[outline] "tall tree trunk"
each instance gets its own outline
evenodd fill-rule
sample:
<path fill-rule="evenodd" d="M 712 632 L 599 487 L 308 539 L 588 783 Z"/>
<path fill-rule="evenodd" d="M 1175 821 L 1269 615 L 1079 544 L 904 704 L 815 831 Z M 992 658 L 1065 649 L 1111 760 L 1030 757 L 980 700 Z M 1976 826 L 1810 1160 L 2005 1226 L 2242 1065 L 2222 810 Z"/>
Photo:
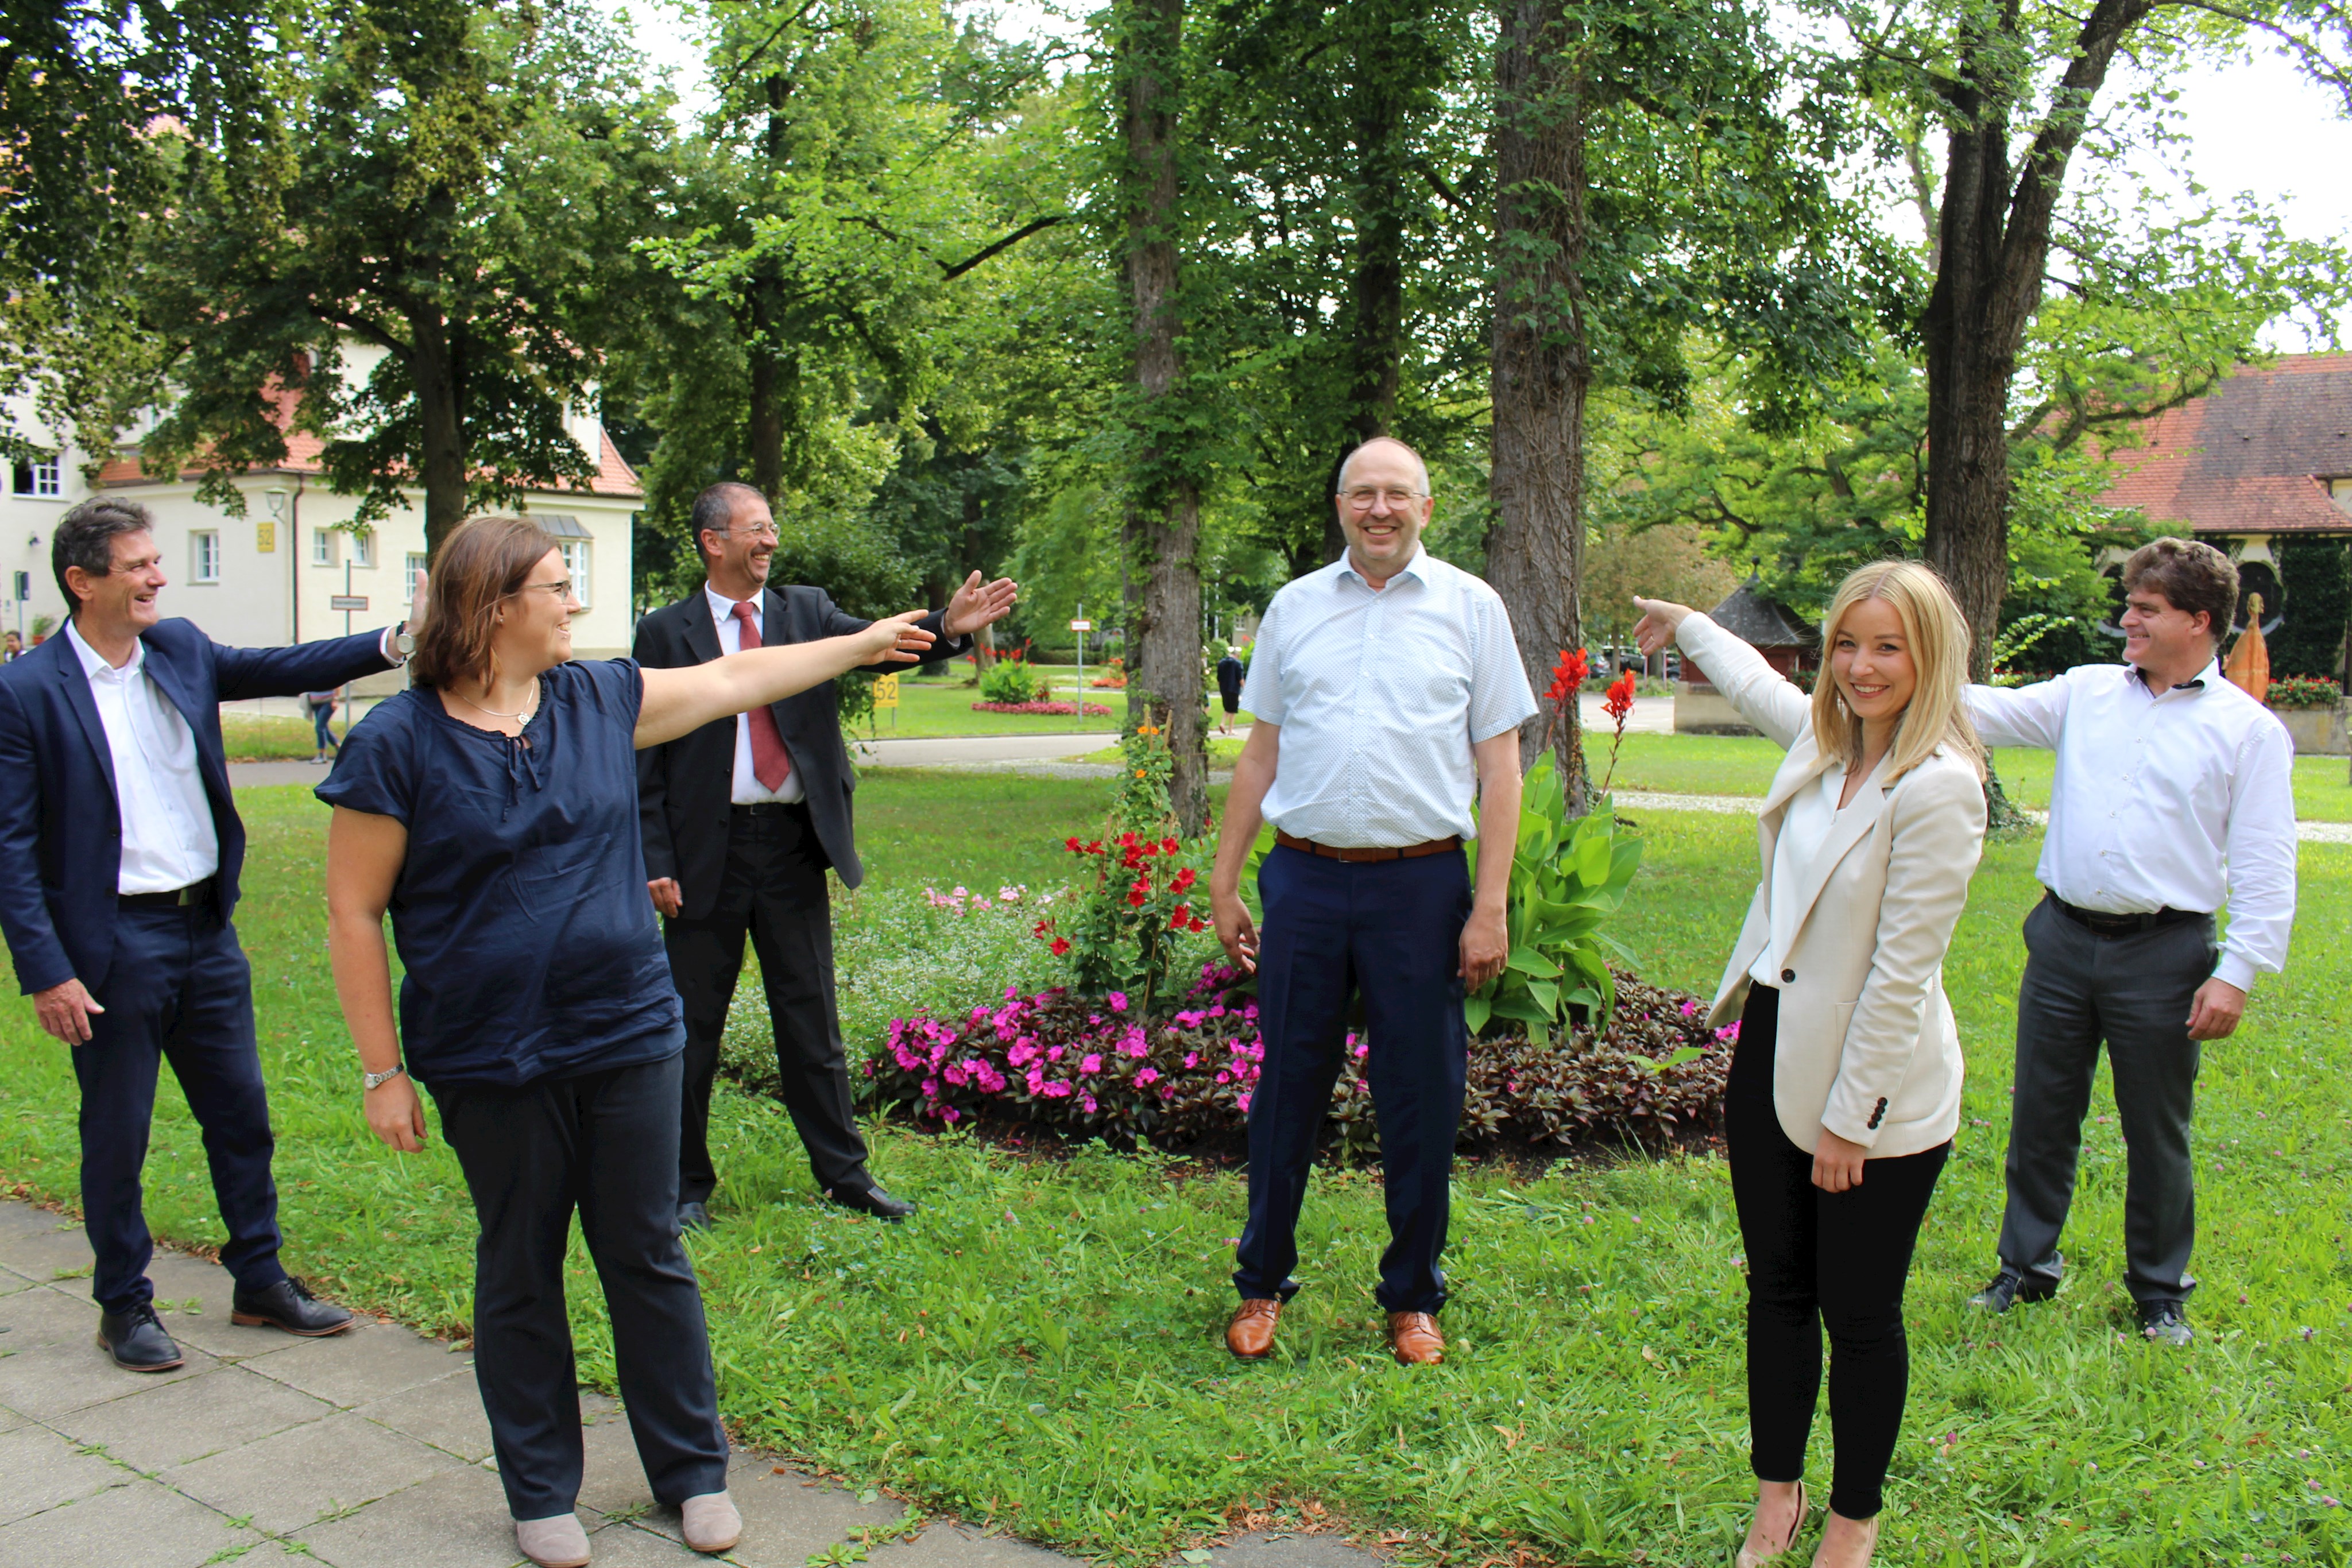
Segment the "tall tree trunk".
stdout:
<path fill-rule="evenodd" d="M 761 259 L 748 292 L 751 341 L 750 348 L 750 401 L 746 434 L 753 485 L 773 507 L 781 502 L 783 487 L 785 348 L 782 341 L 783 290 L 772 260 Z M 780 183 L 787 152 L 788 120 L 783 111 L 793 86 L 787 73 L 775 71 L 763 83 L 769 109 L 761 148 L 773 178 Z"/>
<path fill-rule="evenodd" d="M 1174 758 L 1171 800 L 1183 835 L 1201 832 L 1207 807 L 1200 641 L 1201 586 L 1195 554 L 1199 533 L 1199 497 L 1181 435 L 1171 434 L 1173 401 L 1182 396 L 1176 226 L 1180 219 L 1176 142 L 1184 0 L 1125 0 L 1115 12 L 1126 156 L 1126 269 L 1135 312 L 1136 375 L 1146 420 L 1160 423 L 1146 438 L 1131 479 L 1129 520 L 1146 575 L 1133 649 L 1141 689 L 1151 721 L 1162 729 Z"/>
<path fill-rule="evenodd" d="M 2042 297 L 2054 210 L 2072 158 L 2118 44 L 2148 13 L 2153 0 L 2098 0 L 2086 16 L 2042 127 L 2013 175 L 2008 150 L 2017 59 L 2027 47 L 2013 0 L 1999 15 L 1978 13 L 1960 33 L 1960 72 L 1947 90 L 1953 115 L 1937 245 L 1938 273 L 1922 321 L 1927 360 L 1927 490 L 1923 554 L 1949 583 L 1972 631 L 1971 676 L 1987 678 L 2008 578 L 2008 508 L 2011 497 L 2007 413 L 2019 350 Z"/>
<path fill-rule="evenodd" d="M 1496 517 L 1487 538 L 1486 575 L 1510 612 L 1522 660 L 1537 690 L 1544 689 L 1557 653 L 1582 645 L 1578 594 L 1582 556 L 1583 421 L 1591 374 L 1580 272 L 1586 243 L 1585 84 L 1567 66 L 1572 34 L 1568 0 L 1500 0 L 1492 149 L 1497 189 L 1491 394 L 1493 413 L 1490 491 Z M 1570 693 L 1553 729 L 1556 764 L 1572 810 L 1583 810 L 1587 786 L 1576 696 Z M 1522 730 L 1522 762 L 1532 765 L 1550 715 L 1540 715 Z"/>
<path fill-rule="evenodd" d="M 443 541 L 466 517 L 468 510 L 467 446 L 462 416 L 462 370 L 456 336 L 436 308 L 422 304 L 410 312 L 411 345 L 409 366 L 419 414 L 419 476 L 425 497 L 425 524 L 428 558 L 436 557 Z"/>

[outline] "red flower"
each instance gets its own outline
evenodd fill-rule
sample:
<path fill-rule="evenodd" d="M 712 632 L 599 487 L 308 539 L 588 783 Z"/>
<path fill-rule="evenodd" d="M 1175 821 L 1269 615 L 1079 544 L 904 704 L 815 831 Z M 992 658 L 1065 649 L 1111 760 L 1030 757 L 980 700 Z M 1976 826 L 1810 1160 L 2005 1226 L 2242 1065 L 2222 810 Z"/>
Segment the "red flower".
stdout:
<path fill-rule="evenodd" d="M 1197 881 L 1196 872 L 1189 866 L 1180 870 L 1172 881 L 1171 886 L 1172 892 L 1181 894 L 1186 893 Z"/>
<path fill-rule="evenodd" d="M 1633 707 L 1636 685 L 1636 673 L 1628 668 L 1607 688 L 1603 706 L 1605 710 L 1621 728 Z"/>
<path fill-rule="evenodd" d="M 1100 841 L 1092 841 L 1086 847 L 1086 852 L 1090 855 L 1097 855 L 1104 852 L 1102 844 Z"/>
<path fill-rule="evenodd" d="M 1055 956 L 1063 956 L 1070 951 L 1071 944 L 1065 938 L 1057 936 L 1051 945 L 1050 950 Z"/>
<path fill-rule="evenodd" d="M 1131 906 L 1140 907 L 1145 904 L 1150 891 L 1150 887 L 1148 879 L 1139 878 L 1129 891 L 1128 901 Z"/>
<path fill-rule="evenodd" d="M 1561 650 L 1553 673 L 1553 681 L 1545 695 L 1546 699 L 1557 705 L 1580 689 L 1589 674 L 1589 659 L 1583 649 Z"/>
<path fill-rule="evenodd" d="M 1053 922 L 1051 917 L 1041 917 L 1033 927 L 1033 936 L 1044 940 L 1053 927 Z"/>
<path fill-rule="evenodd" d="M 1177 840 L 1171 837 L 1161 840 L 1159 847 L 1161 852 L 1171 855 L 1179 853 L 1180 845 Z"/>
<path fill-rule="evenodd" d="M 1189 923 L 1192 917 L 1187 904 L 1180 903 L 1173 910 L 1170 923 L 1170 929 L 1181 931 L 1191 929 Z"/>
<path fill-rule="evenodd" d="M 1086 853 L 1084 847 L 1079 841 L 1073 836 L 1065 840 L 1066 848 L 1072 853 Z"/>

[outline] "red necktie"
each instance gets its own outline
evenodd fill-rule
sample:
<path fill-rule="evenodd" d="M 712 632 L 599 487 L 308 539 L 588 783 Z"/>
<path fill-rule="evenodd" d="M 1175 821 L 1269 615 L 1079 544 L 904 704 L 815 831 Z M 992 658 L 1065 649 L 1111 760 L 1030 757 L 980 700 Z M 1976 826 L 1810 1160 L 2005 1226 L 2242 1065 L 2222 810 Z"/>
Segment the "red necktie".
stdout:
<path fill-rule="evenodd" d="M 748 715 L 753 773 L 762 787 L 772 793 L 780 788 L 792 772 L 792 761 L 779 732 L 771 706 L 764 705 L 751 709 Z M 752 604 L 749 601 L 734 602 L 731 612 L 740 622 L 740 649 L 745 652 L 763 646 Z"/>

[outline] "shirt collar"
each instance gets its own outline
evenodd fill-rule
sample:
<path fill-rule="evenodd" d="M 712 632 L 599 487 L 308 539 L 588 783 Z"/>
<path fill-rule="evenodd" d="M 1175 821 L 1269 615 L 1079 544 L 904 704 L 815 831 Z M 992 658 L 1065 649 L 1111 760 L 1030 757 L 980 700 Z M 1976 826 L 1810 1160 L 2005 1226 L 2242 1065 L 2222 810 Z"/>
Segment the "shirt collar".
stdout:
<path fill-rule="evenodd" d="M 110 678 L 127 682 L 141 674 L 143 666 L 144 650 L 143 639 L 134 638 L 131 655 L 119 670 L 81 639 L 74 620 L 69 615 L 66 622 L 66 634 L 89 679 Z"/>
<path fill-rule="evenodd" d="M 763 607 L 762 595 L 755 595 L 751 600 L 738 601 L 721 594 L 706 580 L 704 592 L 714 616 L 722 622 L 733 616 L 733 606 L 739 601 L 751 604 L 753 616 L 761 616 Z"/>
<path fill-rule="evenodd" d="M 2210 688 L 2222 679 L 2219 658 L 2210 660 L 2198 675 L 2188 682 L 2177 685 L 2170 689 L 2174 691 L 2192 691 Z M 2167 694 L 2156 691 L 2148 681 L 2146 671 L 2134 664 L 2130 669 L 2132 678 L 2136 679 L 2152 697 L 2159 697 Z"/>
<path fill-rule="evenodd" d="M 1414 555 L 1386 581 L 1392 582 L 1401 578 L 1411 577 L 1425 586 L 1428 580 L 1425 566 L 1426 547 L 1417 540 Z M 1344 550 L 1336 564 L 1340 578 L 1350 578 L 1370 588 L 1364 578 L 1353 566 L 1350 551 Z"/>

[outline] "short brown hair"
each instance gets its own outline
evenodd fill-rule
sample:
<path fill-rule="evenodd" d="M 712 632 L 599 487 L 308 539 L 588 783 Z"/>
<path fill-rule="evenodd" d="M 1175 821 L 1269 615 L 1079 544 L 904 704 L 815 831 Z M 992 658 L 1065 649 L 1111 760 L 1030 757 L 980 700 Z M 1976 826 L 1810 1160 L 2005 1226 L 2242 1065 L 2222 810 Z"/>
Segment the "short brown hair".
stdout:
<path fill-rule="evenodd" d="M 482 517 L 464 522 L 448 536 L 431 563 L 428 575 L 428 609 L 408 666 L 415 685 L 442 688 L 456 680 L 483 678 L 489 671 L 499 604 L 520 591 L 533 568 L 558 546 L 556 539 L 533 520 L 517 516 Z"/>
<path fill-rule="evenodd" d="M 52 536 L 52 570 L 70 613 L 79 609 L 80 598 L 70 586 L 66 574 L 68 568 L 78 566 L 91 579 L 105 577 L 111 573 L 113 539 L 122 534 L 153 531 L 152 516 L 143 505 L 127 498 L 102 495 L 80 502 L 57 520 Z"/>
<path fill-rule="evenodd" d="M 2205 612 L 2209 617 L 2209 633 L 2217 643 L 2227 635 L 2233 622 L 2239 596 L 2238 569 L 2223 551 L 2201 541 L 2167 537 L 2153 540 L 2132 554 L 2123 567 L 2122 580 L 2126 593 L 2138 591 L 2144 584 L 2158 592 L 2172 607 L 2191 614 Z"/>

